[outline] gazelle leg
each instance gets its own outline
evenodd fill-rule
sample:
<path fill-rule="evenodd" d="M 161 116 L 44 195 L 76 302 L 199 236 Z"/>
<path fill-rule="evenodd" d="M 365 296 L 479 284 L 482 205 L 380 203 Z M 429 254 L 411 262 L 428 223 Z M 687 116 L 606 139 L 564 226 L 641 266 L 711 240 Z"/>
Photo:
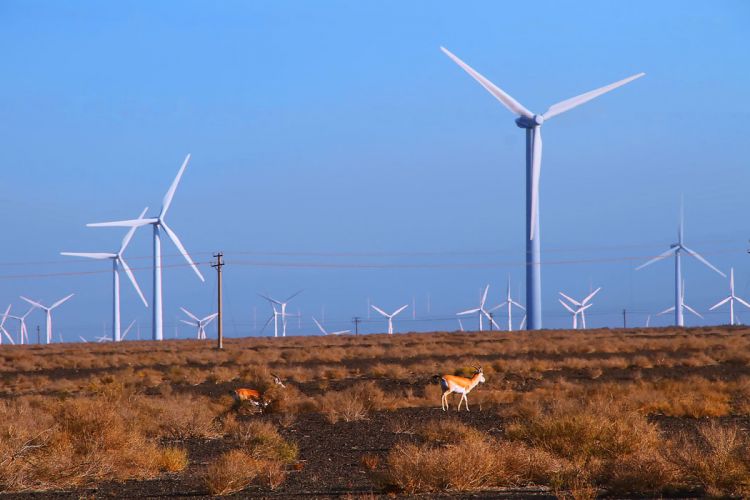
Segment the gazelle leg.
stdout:
<path fill-rule="evenodd" d="M 463 396 L 465 403 L 465 407 L 467 412 L 470 411 L 468 405 L 468 399 L 465 393 Z"/>
<path fill-rule="evenodd" d="M 459 400 L 458 407 L 457 406 L 457 411 L 460 411 L 460 406 L 463 400 L 463 395 L 462 395 Z"/>
<path fill-rule="evenodd" d="M 442 396 L 444 403 L 443 410 L 446 411 L 448 410 L 448 396 L 450 395 L 450 391 L 445 391 Z"/>

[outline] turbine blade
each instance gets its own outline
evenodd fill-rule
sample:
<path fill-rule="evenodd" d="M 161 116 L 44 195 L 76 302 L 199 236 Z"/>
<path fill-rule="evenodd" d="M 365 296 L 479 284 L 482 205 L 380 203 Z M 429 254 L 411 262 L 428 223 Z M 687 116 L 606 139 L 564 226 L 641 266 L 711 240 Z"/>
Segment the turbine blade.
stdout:
<path fill-rule="evenodd" d="M 709 308 L 709 311 L 715 310 L 717 308 L 723 305 L 733 298 L 731 296 L 722 300 L 716 304 Z"/>
<path fill-rule="evenodd" d="M 258 294 L 258 295 L 272 303 L 279 305 L 282 305 L 282 303 L 270 297 L 263 294 Z"/>
<path fill-rule="evenodd" d="M 118 260 L 125 273 L 128 277 L 140 298 L 146 307 L 148 307 L 148 303 L 138 284 L 136 279 L 131 269 L 125 260 L 121 256 Z"/>
<path fill-rule="evenodd" d="M 371 305 L 372 308 L 382 315 L 386 317 L 390 316 L 386 313 L 386 312 L 374 305 Z"/>
<path fill-rule="evenodd" d="M 136 219 L 124 220 L 108 222 L 96 223 L 91 223 L 85 225 L 88 227 L 139 227 L 151 224 L 157 223 L 159 219 L 153 218 L 145 218 L 143 219 Z"/>
<path fill-rule="evenodd" d="M 527 309 L 524 306 L 519 303 L 512 300 L 511 299 L 510 303 L 525 311 Z"/>
<path fill-rule="evenodd" d="M 745 307 L 750 308 L 750 303 L 746 302 L 744 299 L 735 296 L 734 298 L 740 303 L 744 305 Z"/>
<path fill-rule="evenodd" d="M 196 321 L 200 321 L 198 317 L 197 317 L 189 311 L 183 307 L 180 307 L 181 310 L 187 315 L 191 318 Z"/>
<path fill-rule="evenodd" d="M 684 246 L 682 248 L 689 254 L 694 257 L 705 265 L 713 270 L 719 274 L 723 277 L 727 277 L 724 273 L 708 262 L 706 259 L 696 252 Z"/>
<path fill-rule="evenodd" d="M 473 314 L 478 312 L 482 309 L 476 308 L 474 309 L 468 310 L 457 313 L 456 314 L 457 316 L 464 315 Z"/>
<path fill-rule="evenodd" d="M 440 47 L 443 52 L 477 81 L 509 110 L 515 114 L 529 118 L 533 118 L 533 114 L 511 96 L 496 86 L 490 81 L 472 68 L 444 47 Z"/>
<path fill-rule="evenodd" d="M 74 296 L 74 293 L 72 293 L 67 296 L 52 304 L 49 308 L 49 310 L 50 310 L 54 309 L 62 304 Z"/>
<path fill-rule="evenodd" d="M 121 254 L 125 251 L 135 232 L 139 226 L 132 226 L 127 232 L 125 236 L 122 241 L 120 249 L 118 253 Z M 141 213 L 137 219 L 143 219 L 145 214 L 149 207 L 146 207 Z"/>
<path fill-rule="evenodd" d="M 493 312 L 505 306 L 510 303 L 513 303 L 506 300 L 500 304 L 493 307 L 488 310 L 488 312 Z"/>
<path fill-rule="evenodd" d="M 285 303 L 287 303 L 304 291 L 305 290 L 300 290 L 290 296 L 285 300 Z"/>
<path fill-rule="evenodd" d="M 539 207 L 539 188 L 542 154 L 542 147 L 541 128 L 537 125 L 534 129 L 532 156 L 532 172 L 531 215 L 530 232 L 529 239 L 533 239 L 535 233 Z"/>
<path fill-rule="evenodd" d="M 195 323 L 187 320 L 181 319 L 180 321 L 186 324 L 196 327 L 200 326 L 199 323 Z"/>
<path fill-rule="evenodd" d="M 480 308 L 483 308 L 487 298 L 489 287 L 489 283 L 485 288 L 480 304 Z"/>
<path fill-rule="evenodd" d="M 27 298 L 23 296 L 20 296 L 21 299 L 27 302 L 33 306 L 40 309 L 45 309 L 47 308 L 40 303 Z"/>
<path fill-rule="evenodd" d="M 686 304 L 683 303 L 683 307 L 689 311 L 693 314 L 702 319 L 703 319 L 703 316 L 701 315 L 696 311 L 692 308 Z"/>
<path fill-rule="evenodd" d="M 192 155 L 188 154 L 187 155 L 177 174 L 164 197 L 162 204 L 162 208 L 159 215 L 160 219 L 164 218 L 172 202 L 173 197 L 181 178 L 188 163 Z"/>
<path fill-rule="evenodd" d="M 162 221 L 160 225 L 162 227 L 183 256 L 190 265 L 201 281 L 205 282 L 205 280 L 198 268 L 189 255 L 186 250 L 177 236 L 173 231 L 167 224 Z"/>
<path fill-rule="evenodd" d="M 635 268 L 635 270 L 639 270 L 667 257 L 677 251 L 678 247 L 673 247 L 643 264 Z"/>
<path fill-rule="evenodd" d="M 66 256 L 89 258 L 98 260 L 111 259 L 116 257 L 116 254 L 108 253 L 95 253 L 73 252 L 60 252 L 61 255 Z"/>
<path fill-rule="evenodd" d="M 673 312 L 675 308 L 673 306 L 670 307 L 656 314 L 657 316 Z"/>
<path fill-rule="evenodd" d="M 613 83 L 560 102 L 553 105 L 543 114 L 545 120 L 570 110 L 595 98 L 603 94 L 613 90 L 628 83 L 645 75 L 645 73 L 640 73 Z"/>
<path fill-rule="evenodd" d="M 400 313 L 408 307 L 408 303 L 407 305 L 405 305 L 396 310 L 395 312 L 391 314 L 391 317 L 394 317 Z"/>
<path fill-rule="evenodd" d="M 559 299 L 558 300 L 562 306 L 571 313 L 573 314 L 577 314 L 575 310 L 574 310 L 566 303 L 563 300 Z"/>
<path fill-rule="evenodd" d="M 351 332 L 351 330 L 345 330 L 343 331 L 337 331 L 329 333 L 332 335 L 337 335 L 346 334 Z"/>
<path fill-rule="evenodd" d="M 584 304 L 573 299 L 567 295 L 562 292 L 559 292 L 559 294 L 571 303 L 579 307 L 583 305 Z"/>
<path fill-rule="evenodd" d="M 582 304 L 586 304 L 590 300 L 601 290 L 601 287 L 598 287 L 598 288 L 585 298 L 582 302 Z"/>
<path fill-rule="evenodd" d="M 125 340 L 124 339 L 128 333 L 136 323 L 137 320 L 134 319 L 125 330 L 122 334 L 121 336 L 121 340 Z"/>
<path fill-rule="evenodd" d="M 328 334 L 321 324 L 313 317 L 312 318 L 313 322 L 314 322 L 320 331 L 325 335 L 327 335 Z"/>
<path fill-rule="evenodd" d="M 499 330 L 500 330 L 500 327 L 499 326 L 492 317 L 487 311 L 482 310 L 482 312 L 491 323 Z"/>
<path fill-rule="evenodd" d="M 211 322 L 218 316 L 218 312 L 217 312 L 203 318 L 203 319 L 199 321 L 205 325 L 203 326 L 206 326 Z"/>

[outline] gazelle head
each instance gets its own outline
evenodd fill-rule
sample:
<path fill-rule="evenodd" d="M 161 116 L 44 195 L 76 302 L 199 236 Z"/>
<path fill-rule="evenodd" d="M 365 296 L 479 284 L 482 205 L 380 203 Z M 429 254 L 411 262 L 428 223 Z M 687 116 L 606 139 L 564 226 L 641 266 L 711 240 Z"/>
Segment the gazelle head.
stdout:
<path fill-rule="evenodd" d="M 272 378 L 273 376 L 274 383 L 282 388 L 285 388 L 285 385 L 282 380 L 278 375 L 271 373 Z"/>
<path fill-rule="evenodd" d="M 483 372 L 481 366 L 477 367 L 478 366 L 474 366 L 475 370 L 476 370 L 475 375 L 476 377 L 478 374 L 478 379 L 479 383 L 483 383 L 485 382 L 485 378 L 483 374 Z"/>

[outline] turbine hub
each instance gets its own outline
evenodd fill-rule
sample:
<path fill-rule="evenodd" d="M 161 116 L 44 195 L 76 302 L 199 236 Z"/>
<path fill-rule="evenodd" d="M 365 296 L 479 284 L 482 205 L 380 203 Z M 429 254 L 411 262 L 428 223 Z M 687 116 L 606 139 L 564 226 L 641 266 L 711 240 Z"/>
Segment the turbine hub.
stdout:
<path fill-rule="evenodd" d="M 519 128 L 523 128 L 530 129 L 534 128 L 543 124 L 544 120 L 543 116 L 539 115 L 535 115 L 531 118 L 523 116 L 516 118 L 515 122 Z"/>

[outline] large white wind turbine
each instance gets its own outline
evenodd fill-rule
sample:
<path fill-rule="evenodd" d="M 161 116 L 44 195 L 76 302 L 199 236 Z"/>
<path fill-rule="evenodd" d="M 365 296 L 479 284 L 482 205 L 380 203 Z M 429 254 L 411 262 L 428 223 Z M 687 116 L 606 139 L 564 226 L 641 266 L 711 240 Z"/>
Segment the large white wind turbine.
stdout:
<path fill-rule="evenodd" d="M 300 294 L 303 290 L 300 290 L 293 294 L 283 301 L 280 301 L 263 294 L 258 295 L 267 300 L 271 304 L 273 309 L 274 331 L 274 336 L 278 337 L 278 319 L 280 316 L 282 323 L 282 336 L 285 337 L 286 335 L 287 318 L 296 316 L 288 313 L 286 311 L 288 303 L 295 297 Z M 280 311 L 277 311 L 275 305 L 280 305 Z"/>
<path fill-rule="evenodd" d="M 677 243 L 670 245 L 670 249 L 641 265 L 636 268 L 637 271 L 653 263 L 668 257 L 673 254 L 675 258 L 675 305 L 664 312 L 674 311 L 675 315 L 675 326 L 684 326 L 683 303 L 683 286 L 680 286 L 683 282 L 681 264 L 682 251 L 695 258 L 708 267 L 722 276 L 726 278 L 726 275 L 710 263 L 703 257 L 694 251 L 684 245 L 684 216 L 682 206 L 681 206 L 678 230 L 678 239 Z"/>
<path fill-rule="evenodd" d="M 542 329 L 541 300 L 539 207 L 539 188 L 542 151 L 541 126 L 546 120 L 570 110 L 595 98 L 630 82 L 646 74 L 640 73 L 600 88 L 560 102 L 553 105 L 543 114 L 534 114 L 505 92 L 487 79 L 445 48 L 441 47 L 442 51 L 477 81 L 509 110 L 517 116 L 515 122 L 517 126 L 526 130 L 526 306 L 528 310 L 528 329 Z"/>
<path fill-rule="evenodd" d="M 28 344 L 29 342 L 27 329 L 25 321 L 31 312 L 37 307 L 31 306 L 25 314 L 21 316 L 17 316 L 8 314 L 7 317 L 19 321 L 19 331 L 18 344 L 22 345 L 24 344 Z"/>
<path fill-rule="evenodd" d="M 500 330 L 499 324 L 497 324 L 487 310 L 485 309 L 485 305 L 490 284 L 488 284 L 485 289 L 480 299 L 479 307 L 457 313 L 457 316 L 461 316 L 474 314 L 478 314 L 479 322 L 479 331 L 483 331 L 483 317 L 485 317 Z"/>
<path fill-rule="evenodd" d="M 51 314 L 52 310 L 56 308 L 71 298 L 75 294 L 69 294 L 69 295 L 61 299 L 54 303 L 50 306 L 45 306 L 40 303 L 27 298 L 21 295 L 20 298 L 35 307 L 44 310 L 46 314 L 46 343 L 48 344 L 52 343 L 52 318 Z"/>
<path fill-rule="evenodd" d="M 88 258 L 99 260 L 111 260 L 113 268 L 113 307 L 112 340 L 118 343 L 121 339 L 120 300 L 120 276 L 119 271 L 122 267 L 145 306 L 149 306 L 129 266 L 122 256 L 132 238 L 138 226 L 132 226 L 128 230 L 117 253 L 91 253 L 69 252 L 61 252 L 61 255 L 68 256 Z M 149 207 L 146 207 L 138 217 L 142 219 Z"/>
<path fill-rule="evenodd" d="M 197 338 L 200 340 L 205 340 L 207 337 L 205 329 L 208 324 L 214 319 L 218 316 L 218 313 L 214 313 L 205 317 L 200 319 L 184 307 L 179 307 L 183 312 L 193 320 L 191 321 L 182 319 L 181 322 L 198 328 Z"/>
<path fill-rule="evenodd" d="M 572 329 L 578 329 L 578 316 L 583 314 L 585 310 L 592 306 L 594 304 L 588 304 L 584 306 L 578 306 L 574 309 L 572 306 L 565 302 L 561 299 L 557 299 L 563 307 L 572 314 Z"/>
<path fill-rule="evenodd" d="M 396 316 L 408 307 L 408 304 L 401 307 L 392 313 L 390 315 L 381 309 L 374 305 L 371 305 L 372 309 L 374 310 L 383 316 L 387 318 L 388 322 L 388 334 L 393 334 L 393 318 Z"/>
<path fill-rule="evenodd" d="M 713 306 L 708 310 L 712 311 L 728 302 L 730 306 L 730 325 L 738 324 L 738 322 L 735 314 L 734 301 L 738 302 L 746 307 L 750 308 L 750 303 L 739 297 L 735 295 L 734 278 L 734 273 L 732 267 L 730 270 L 730 278 L 729 282 L 730 286 L 730 295 Z"/>
<path fill-rule="evenodd" d="M 687 310 L 699 318 L 703 320 L 703 316 L 690 306 L 686 304 L 685 299 L 685 280 L 682 281 L 680 300 L 681 300 L 681 307 L 678 309 L 683 309 Z M 670 306 L 670 307 L 658 313 L 657 312 L 657 316 L 669 313 L 675 311 L 675 306 Z M 679 315 L 683 316 L 682 310 Z"/>
<path fill-rule="evenodd" d="M 189 255 L 174 231 L 166 223 L 165 218 L 178 185 L 190 159 L 190 153 L 185 159 L 174 180 L 164 197 L 160 213 L 155 218 L 143 218 L 111 222 L 86 224 L 90 227 L 138 227 L 151 224 L 153 228 L 153 306 L 152 339 L 157 340 L 163 340 L 162 274 L 161 249 L 161 229 L 165 232 L 192 268 L 201 281 L 205 281 L 203 276 Z"/>
<path fill-rule="evenodd" d="M 343 334 L 350 333 L 350 330 L 346 330 L 340 331 L 329 332 L 313 317 L 312 316 L 313 321 L 317 326 L 320 331 L 325 335 L 339 335 Z"/>
<path fill-rule="evenodd" d="M 582 328 L 586 330 L 585 310 L 589 308 L 593 304 L 589 304 L 590 300 L 601 290 L 601 286 L 591 293 L 580 302 L 570 297 L 562 292 L 559 292 L 560 295 L 570 302 L 570 304 L 576 307 L 576 314 L 580 314 L 582 322 Z M 575 318 L 574 321 L 574 328 L 576 328 L 575 323 Z M 559 298 L 558 300 L 565 305 Z M 569 312 L 572 309 L 568 308 Z"/>
<path fill-rule="evenodd" d="M 512 331 L 512 307 L 514 306 L 520 309 L 525 311 L 525 307 L 520 304 L 512 299 L 511 294 L 511 290 L 510 277 L 509 275 L 508 280 L 506 300 L 502 303 L 490 309 L 490 312 L 507 306 L 507 311 L 508 331 Z"/>

